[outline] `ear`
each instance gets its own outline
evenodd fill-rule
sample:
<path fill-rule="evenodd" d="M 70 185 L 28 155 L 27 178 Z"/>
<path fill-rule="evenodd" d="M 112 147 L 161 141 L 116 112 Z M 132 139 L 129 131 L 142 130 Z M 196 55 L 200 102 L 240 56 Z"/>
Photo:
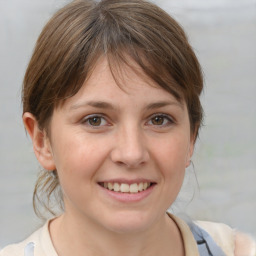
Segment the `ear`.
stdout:
<path fill-rule="evenodd" d="M 195 143 L 195 135 L 193 135 L 192 137 L 191 135 L 189 146 L 187 157 L 186 168 L 190 166 L 189 165 L 191 164 L 191 159 L 193 155 Z"/>
<path fill-rule="evenodd" d="M 27 112 L 23 114 L 23 122 L 26 129 L 31 138 L 33 145 L 34 152 L 38 161 L 44 169 L 51 171 L 56 169 L 53 158 L 52 151 L 49 139 L 46 133 L 46 131 L 43 131 L 39 128 L 38 123 L 36 119 L 31 113 Z"/>

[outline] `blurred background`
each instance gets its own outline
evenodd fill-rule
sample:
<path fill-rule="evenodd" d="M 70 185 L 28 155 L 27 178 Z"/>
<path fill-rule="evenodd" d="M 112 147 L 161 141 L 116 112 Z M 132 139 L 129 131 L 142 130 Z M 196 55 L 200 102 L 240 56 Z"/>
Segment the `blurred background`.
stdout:
<path fill-rule="evenodd" d="M 205 110 L 205 125 L 202 130 L 193 159 L 194 168 L 188 167 L 188 175 L 184 183 L 184 187 L 176 204 L 172 209 L 175 212 L 185 211 L 192 219 L 209 220 L 226 223 L 231 226 L 256 236 L 256 118 L 256 0 L 154 0 L 160 6 L 176 18 L 184 28 L 195 51 L 201 63 L 205 77 L 205 89 L 201 99 Z M 58 0 L 0 0 L 0 157 L 0 248 L 9 243 L 22 240 L 41 225 L 41 221 L 34 215 L 32 207 L 32 197 L 33 189 L 39 167 L 34 156 L 31 143 L 24 131 L 21 118 L 21 110 L 20 93 L 23 76 L 37 38 L 43 26 L 55 11 L 70 1 Z M 195 174 L 200 185 L 197 189 Z"/>

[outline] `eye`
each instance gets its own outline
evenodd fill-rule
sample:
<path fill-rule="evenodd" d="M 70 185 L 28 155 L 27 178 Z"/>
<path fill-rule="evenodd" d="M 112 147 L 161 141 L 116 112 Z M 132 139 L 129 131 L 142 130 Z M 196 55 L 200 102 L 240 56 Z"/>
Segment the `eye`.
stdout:
<path fill-rule="evenodd" d="M 82 123 L 92 127 L 99 127 L 108 125 L 108 123 L 105 118 L 99 115 L 93 115 L 86 117 L 82 122 Z"/>
<path fill-rule="evenodd" d="M 162 114 L 157 114 L 150 118 L 150 119 L 148 123 L 149 125 L 158 126 L 167 126 L 173 124 L 174 122 L 170 116 Z"/>

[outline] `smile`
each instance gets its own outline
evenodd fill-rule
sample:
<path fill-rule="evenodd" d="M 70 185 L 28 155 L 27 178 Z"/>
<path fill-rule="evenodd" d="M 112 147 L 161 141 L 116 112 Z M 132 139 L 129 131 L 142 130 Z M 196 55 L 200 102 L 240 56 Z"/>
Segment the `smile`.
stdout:
<path fill-rule="evenodd" d="M 147 182 L 134 183 L 130 184 L 124 183 L 120 183 L 114 182 L 116 183 L 108 182 L 103 182 L 98 184 L 102 185 L 101 186 L 108 190 L 116 192 L 127 193 L 138 193 L 147 190 L 152 184 L 153 183 Z"/>

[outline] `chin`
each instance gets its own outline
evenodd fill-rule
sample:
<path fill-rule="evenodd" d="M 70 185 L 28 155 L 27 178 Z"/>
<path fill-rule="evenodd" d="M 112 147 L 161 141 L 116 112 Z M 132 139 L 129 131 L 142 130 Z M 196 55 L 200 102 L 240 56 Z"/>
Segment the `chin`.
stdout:
<path fill-rule="evenodd" d="M 148 216 L 148 214 L 128 211 L 129 212 L 122 212 L 118 214 L 111 218 L 106 228 L 112 231 L 113 232 L 120 234 L 129 234 L 143 232 L 151 228 L 154 224 L 154 220 L 153 216 Z"/>

